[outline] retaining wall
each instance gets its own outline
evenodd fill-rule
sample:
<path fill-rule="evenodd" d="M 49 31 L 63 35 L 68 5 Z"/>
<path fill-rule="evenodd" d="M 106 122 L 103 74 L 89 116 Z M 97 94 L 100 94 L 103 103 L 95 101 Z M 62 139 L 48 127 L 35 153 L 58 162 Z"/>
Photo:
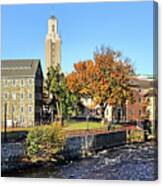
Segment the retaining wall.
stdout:
<path fill-rule="evenodd" d="M 102 149 L 119 145 L 122 145 L 126 143 L 126 134 L 125 130 L 120 132 L 115 132 L 104 134 L 88 135 L 71 137 L 67 138 L 67 141 L 64 148 L 63 155 L 68 159 L 74 159 L 83 157 L 87 155 L 93 151 Z M 22 168 L 26 165 L 21 162 L 22 157 L 26 156 L 25 155 L 25 148 L 23 144 L 24 143 L 3 143 L 1 146 L 1 171 L 4 172 L 9 172 L 15 170 L 13 169 Z"/>
<path fill-rule="evenodd" d="M 126 131 L 121 131 L 119 132 L 113 132 L 105 134 L 88 135 L 82 136 L 72 137 L 68 138 L 66 144 L 64 148 L 64 153 L 65 157 L 70 158 L 75 158 L 85 156 L 85 155 L 94 151 L 98 150 L 115 146 L 122 145 L 126 143 Z"/>

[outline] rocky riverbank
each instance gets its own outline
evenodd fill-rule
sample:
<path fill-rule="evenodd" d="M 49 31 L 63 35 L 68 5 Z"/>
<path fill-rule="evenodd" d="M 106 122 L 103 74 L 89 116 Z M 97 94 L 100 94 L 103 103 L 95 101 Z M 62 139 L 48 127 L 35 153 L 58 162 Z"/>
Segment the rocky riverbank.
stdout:
<path fill-rule="evenodd" d="M 155 143 L 145 143 L 143 144 L 139 144 L 127 145 L 119 147 L 115 147 L 111 149 L 104 150 L 99 152 L 92 157 L 88 159 L 84 159 L 78 162 L 73 162 L 69 164 L 64 166 L 57 172 L 51 173 L 50 177 L 56 178 L 62 178 L 85 179 L 94 179 L 117 180 L 153 180 L 157 179 L 157 148 Z"/>
<path fill-rule="evenodd" d="M 114 146 L 126 144 L 126 132 L 124 131 L 120 131 L 118 132 L 114 132 L 98 134 L 94 134 L 82 136 L 78 136 L 68 137 L 66 141 L 62 155 L 66 160 L 79 159 L 79 158 L 87 156 L 88 154 L 92 154 L 92 152 L 98 149 L 102 149 Z M 15 170 L 22 169 L 30 166 L 34 166 L 34 167 L 39 164 L 32 164 L 31 162 L 27 161 L 23 161 L 21 160 L 26 158 L 26 156 L 25 147 L 24 142 L 18 142 L 10 143 L 12 142 L 8 143 L 2 143 L 1 156 L 1 165 L 2 171 L 3 173 L 10 172 L 11 172 Z"/>
<path fill-rule="evenodd" d="M 2 172 L 5 172 L 14 170 L 20 168 L 22 165 L 21 160 L 25 155 L 25 148 L 23 143 L 5 143 L 1 144 L 1 168 Z"/>
<path fill-rule="evenodd" d="M 21 170 L 13 172 L 11 176 L 22 177 L 42 177 L 53 178 L 76 179 L 94 179 L 117 180 L 153 180 L 157 179 L 157 147 L 156 143 L 152 142 L 146 143 L 141 143 L 126 145 L 118 147 L 109 148 L 101 151 L 99 151 L 92 156 L 88 158 L 72 161 L 68 163 L 57 165 L 51 164 L 47 165 L 43 165 L 38 168 L 30 168 L 26 170 Z"/>

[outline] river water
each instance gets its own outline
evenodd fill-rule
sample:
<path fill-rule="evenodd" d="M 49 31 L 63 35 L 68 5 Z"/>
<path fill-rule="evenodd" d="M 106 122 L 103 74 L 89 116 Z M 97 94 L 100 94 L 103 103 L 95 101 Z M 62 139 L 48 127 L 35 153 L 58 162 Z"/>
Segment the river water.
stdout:
<path fill-rule="evenodd" d="M 157 179 L 157 147 L 155 143 L 144 143 L 142 144 L 133 144 L 121 146 L 103 150 L 95 154 L 89 158 L 87 158 L 80 160 L 73 161 L 59 166 L 52 166 L 40 168 L 32 170 L 32 169 L 24 172 L 20 172 L 14 176 L 21 177 L 43 177 L 54 178 L 77 179 L 87 179 L 120 180 L 153 180 Z"/>

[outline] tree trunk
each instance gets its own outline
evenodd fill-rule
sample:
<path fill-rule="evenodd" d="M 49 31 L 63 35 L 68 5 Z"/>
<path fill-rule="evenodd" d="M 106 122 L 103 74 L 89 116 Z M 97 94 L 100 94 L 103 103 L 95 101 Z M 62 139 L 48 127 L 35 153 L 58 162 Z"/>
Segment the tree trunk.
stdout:
<path fill-rule="evenodd" d="M 113 124 L 114 112 L 114 107 L 112 105 L 112 122 Z"/>
<path fill-rule="evenodd" d="M 125 122 L 126 123 L 127 118 L 127 114 L 126 111 L 127 113 L 126 109 L 126 105 L 125 103 L 124 110 Z"/>
<path fill-rule="evenodd" d="M 107 105 L 106 103 L 106 106 L 104 105 L 101 106 L 101 113 L 102 119 L 102 123 L 105 123 L 105 110 Z"/>
<path fill-rule="evenodd" d="M 58 120 L 60 115 L 59 104 L 57 100 L 56 102 L 57 114 L 57 122 Z"/>
<path fill-rule="evenodd" d="M 64 120 L 63 116 L 62 103 L 60 102 L 59 106 L 60 104 L 60 122 L 61 126 L 64 126 Z"/>

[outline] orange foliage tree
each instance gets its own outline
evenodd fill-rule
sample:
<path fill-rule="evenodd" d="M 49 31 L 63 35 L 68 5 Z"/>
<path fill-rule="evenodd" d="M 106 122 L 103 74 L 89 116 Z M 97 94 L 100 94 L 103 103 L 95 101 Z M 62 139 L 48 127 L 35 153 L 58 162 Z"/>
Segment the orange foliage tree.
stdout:
<path fill-rule="evenodd" d="M 118 106 L 122 108 L 125 104 L 128 99 L 130 102 L 134 102 L 132 87 L 131 89 L 130 82 L 131 78 L 134 74 L 133 66 L 129 62 L 128 60 L 123 60 L 121 53 L 108 48 L 102 47 L 95 52 L 94 53 L 94 60 L 81 61 L 74 65 L 74 71 L 67 76 L 67 83 L 68 87 L 73 93 L 78 94 L 79 97 L 90 97 L 97 104 L 101 105 L 102 110 L 102 114 L 104 115 L 104 111 L 107 105 L 108 104 L 113 106 L 113 108 Z"/>

